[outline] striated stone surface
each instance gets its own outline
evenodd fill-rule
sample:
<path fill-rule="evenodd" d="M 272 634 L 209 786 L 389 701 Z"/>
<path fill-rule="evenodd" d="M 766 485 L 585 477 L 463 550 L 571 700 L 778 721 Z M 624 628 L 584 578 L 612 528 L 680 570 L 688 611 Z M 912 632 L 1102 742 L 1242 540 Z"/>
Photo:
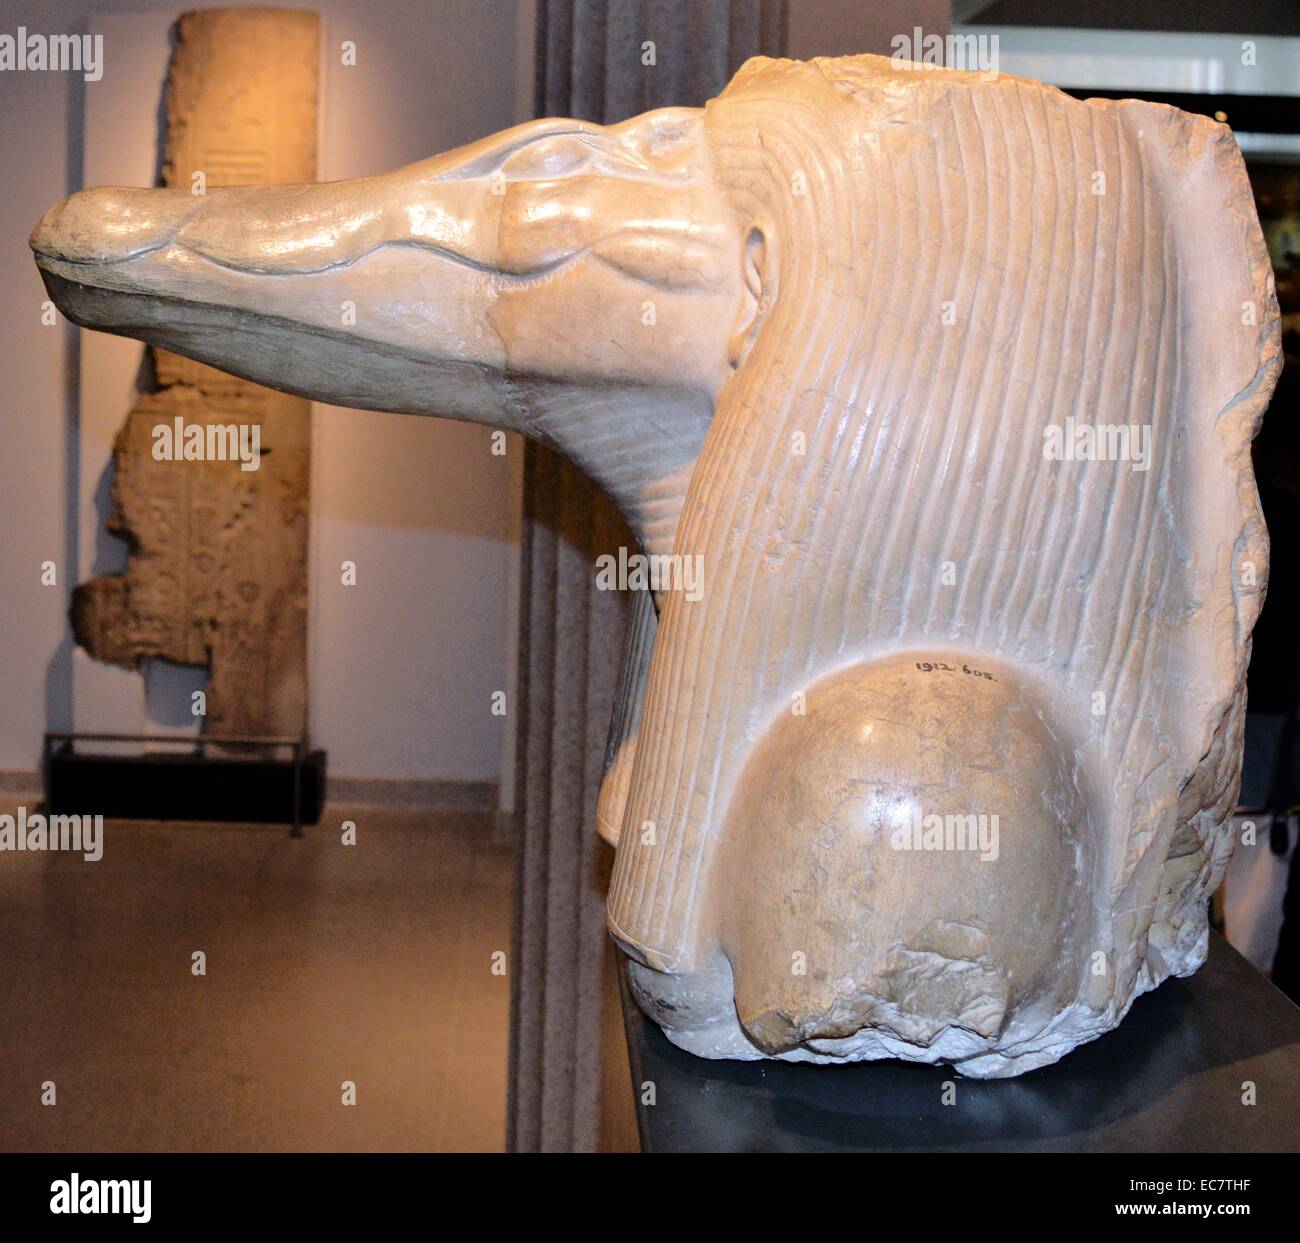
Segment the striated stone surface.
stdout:
<path fill-rule="evenodd" d="M 1230 856 L 1249 637 L 1266 581 L 1267 551 L 1248 452 L 1279 367 L 1277 300 L 1241 159 L 1227 127 L 1156 104 L 1074 100 L 1048 86 L 857 59 L 750 62 L 705 110 L 668 109 L 608 128 L 562 120 L 531 123 L 384 177 L 339 185 L 224 191 L 197 205 L 173 194 L 91 190 L 50 210 L 31 242 L 53 297 L 78 324 L 137 336 L 290 391 L 344 404 L 470 419 L 517 429 L 563 451 L 607 490 L 649 552 L 703 567 L 702 592 L 660 585 L 637 606 L 597 821 L 619 845 L 608 911 L 640 1001 L 676 1042 L 705 1056 L 945 1061 L 974 1076 L 1012 1075 L 1048 1063 L 1118 1023 L 1136 995 L 1204 960 L 1207 900 Z M 357 323 L 341 331 L 332 308 L 354 299 Z"/>
<path fill-rule="evenodd" d="M 1050 1061 L 1117 1023 L 1138 993 L 1204 960 L 1206 903 L 1230 851 L 1249 632 L 1259 608 L 1268 552 L 1250 474 L 1249 446 L 1278 370 L 1277 310 L 1243 162 L 1226 127 L 1155 104 L 1076 101 L 1032 82 L 909 71 L 867 60 L 750 64 L 705 115 L 720 184 L 776 237 L 779 291 L 747 364 L 722 396 L 682 514 L 677 543 L 715 566 L 705 609 L 669 598 L 662 619 L 625 823 L 659 826 L 652 845 L 622 842 L 608 907 L 614 933 L 646 966 L 674 975 L 678 1001 L 700 977 L 692 1014 L 706 1014 L 725 961 L 737 1018 L 715 1043 L 697 1024 L 669 1034 L 698 1051 L 826 1059 L 887 1056 L 952 1061 L 970 1075 L 1010 1075 Z M 1005 837 L 997 860 L 953 866 L 950 853 L 880 850 L 882 800 L 906 814 L 1000 814 Z M 1015 687 L 1049 732 L 1032 750 L 1011 746 L 989 686 Z M 1130 454 L 1090 452 L 1077 427 L 1130 429 Z M 898 653 L 913 689 L 902 699 L 876 672 Z M 959 698 L 928 710 L 925 686 L 950 678 Z M 821 772 L 812 782 L 772 759 L 772 746 Z M 989 769 L 993 785 L 952 765 L 952 749 Z M 818 710 L 824 677 L 848 697 Z M 853 737 L 857 726 L 891 736 L 884 748 Z M 935 929 L 962 929 L 962 947 L 939 945 Z M 1022 962 L 1014 939 L 1049 956 Z M 660 980 L 642 971 L 639 988 L 652 999 Z M 967 665 L 994 672 L 997 684 L 964 674 Z M 797 438 L 807 452 L 772 454 Z"/>
<path fill-rule="evenodd" d="M 126 572 L 88 580 L 73 593 L 72 622 L 78 643 L 98 659 L 133 668 L 152 656 L 209 669 L 204 730 L 209 735 L 307 735 L 307 581 L 310 403 L 224 373 L 167 350 L 152 352 L 154 391 L 142 394 L 116 439 L 110 529 L 132 543 Z M 164 184 L 189 192 L 200 174 L 205 188 L 314 180 L 316 164 L 318 19 L 310 13 L 243 9 L 190 13 L 180 18 L 165 96 Z M 257 447 L 257 470 L 242 469 L 240 460 L 158 460 L 154 428 L 174 425 L 179 417 L 188 428 L 218 426 L 245 429 L 245 447 Z"/>

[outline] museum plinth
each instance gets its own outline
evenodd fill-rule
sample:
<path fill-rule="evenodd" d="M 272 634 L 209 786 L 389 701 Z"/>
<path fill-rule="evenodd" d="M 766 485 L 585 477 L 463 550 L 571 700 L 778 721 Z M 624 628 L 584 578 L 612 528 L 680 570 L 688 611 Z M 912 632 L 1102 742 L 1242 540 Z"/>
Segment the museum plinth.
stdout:
<path fill-rule="evenodd" d="M 848 1152 L 925 1151 L 1293 1152 L 1300 1149 L 1300 1011 L 1219 936 L 1212 934 L 1208 962 L 1188 979 L 1172 979 L 1137 1000 L 1120 1027 L 1070 1053 L 1059 1063 L 1013 1079 L 983 1081 L 959 1077 L 950 1067 L 883 1062 L 828 1066 L 765 1061 L 713 1061 L 696 1057 L 674 1046 L 635 1006 L 622 970 L 622 1001 L 640 1139 L 643 1152 L 764 1151 Z M 643 1103 L 647 1084 L 653 1084 L 654 1104 Z M 1254 1104 L 1244 1101 L 1252 1083 Z"/>

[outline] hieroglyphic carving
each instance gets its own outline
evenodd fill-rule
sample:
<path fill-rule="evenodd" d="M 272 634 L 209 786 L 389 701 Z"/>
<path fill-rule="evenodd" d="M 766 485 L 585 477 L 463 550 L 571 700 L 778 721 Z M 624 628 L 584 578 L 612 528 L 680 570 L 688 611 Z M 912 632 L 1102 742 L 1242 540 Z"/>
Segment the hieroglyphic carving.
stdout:
<path fill-rule="evenodd" d="M 73 623 L 78 642 L 97 658 L 132 668 L 151 656 L 209 668 L 205 733 L 305 736 L 307 724 L 306 581 L 311 403 L 233 377 L 163 349 L 152 350 L 156 391 L 142 393 L 116 440 L 110 529 L 131 539 L 133 547 L 125 574 L 88 580 L 74 594 Z M 196 190 L 270 182 L 311 182 L 316 174 L 318 19 L 308 12 L 245 10 L 193 12 L 180 18 L 166 92 L 165 185 Z M 188 427 L 230 426 L 258 430 L 256 470 L 237 460 L 156 460 L 155 429 L 179 419 Z"/>

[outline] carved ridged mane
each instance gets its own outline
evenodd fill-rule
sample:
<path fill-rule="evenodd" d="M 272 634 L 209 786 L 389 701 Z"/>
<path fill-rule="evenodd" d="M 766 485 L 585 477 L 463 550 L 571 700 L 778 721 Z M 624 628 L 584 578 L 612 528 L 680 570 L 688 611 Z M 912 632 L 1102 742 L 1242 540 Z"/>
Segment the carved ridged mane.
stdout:
<path fill-rule="evenodd" d="M 664 609 L 609 905 L 612 930 L 653 967 L 686 971 L 713 930 L 700 924 L 711 850 L 744 759 L 769 722 L 819 675 L 873 654 L 906 649 L 970 648 L 996 654 L 1047 687 L 1072 745 L 1097 838 L 1097 949 L 1152 924 L 1145 988 L 1164 977 L 1158 947 L 1179 937 L 1223 859 L 1249 634 L 1261 597 L 1267 553 L 1247 452 L 1272 378 L 1265 358 L 1278 330 L 1270 275 L 1237 148 L 1226 128 L 1155 104 L 1084 102 L 1019 79 L 902 71 L 880 57 L 810 62 L 752 61 L 705 114 L 716 173 L 745 228 L 758 219 L 774 234 L 778 294 L 750 355 L 724 391 L 684 505 L 676 551 L 704 556 L 706 596 L 697 604 L 671 594 Z M 1043 427 L 1078 422 L 1151 425 L 1151 464 L 1045 461 Z M 1177 910 L 1157 905 L 1172 842 L 1180 866 L 1201 869 Z M 1214 809 L 1185 826 L 1193 786 Z M 1179 529 L 1208 554 L 1192 563 Z M 1242 326 L 1245 302 L 1259 308 L 1254 326 Z M 638 829 L 654 821 L 654 845 Z"/>

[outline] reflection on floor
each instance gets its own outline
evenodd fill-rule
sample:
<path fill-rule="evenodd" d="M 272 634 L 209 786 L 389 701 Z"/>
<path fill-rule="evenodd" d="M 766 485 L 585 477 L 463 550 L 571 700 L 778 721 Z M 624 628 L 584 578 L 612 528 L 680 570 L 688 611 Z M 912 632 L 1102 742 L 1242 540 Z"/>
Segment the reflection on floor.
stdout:
<path fill-rule="evenodd" d="M 103 859 L 90 864 L 74 854 L 0 854 L 0 1150 L 316 1150 L 479 1151 L 504 1147 L 509 977 L 491 972 L 494 952 L 509 950 L 512 847 L 494 835 L 490 814 L 330 807 L 320 826 L 294 842 L 282 827 L 107 823 Z M 340 824 L 356 821 L 357 845 L 342 845 Z M 195 951 L 206 955 L 206 976 L 191 970 Z M 342 1104 L 345 1082 L 355 1083 L 355 1105 Z M 41 1104 L 45 1083 L 55 1084 L 55 1105 Z"/>

